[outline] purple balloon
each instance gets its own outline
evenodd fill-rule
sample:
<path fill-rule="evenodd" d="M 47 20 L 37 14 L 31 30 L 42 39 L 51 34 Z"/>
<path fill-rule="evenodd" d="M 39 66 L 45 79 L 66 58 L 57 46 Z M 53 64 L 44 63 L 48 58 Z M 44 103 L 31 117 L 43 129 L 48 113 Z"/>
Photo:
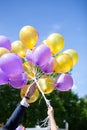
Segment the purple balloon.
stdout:
<path fill-rule="evenodd" d="M 41 69 L 42 71 L 48 74 L 53 73 L 54 69 L 53 70 L 54 66 L 53 68 L 54 60 L 54 58 L 52 56 L 49 61 L 48 61 L 46 65 L 42 66 Z"/>
<path fill-rule="evenodd" d="M 21 88 L 25 85 L 26 85 L 28 81 L 27 76 L 25 73 L 21 73 L 23 74 L 16 75 L 12 77 L 9 77 L 9 84 L 14 88 L 20 89 Z"/>
<path fill-rule="evenodd" d="M 32 51 L 28 49 L 26 52 L 26 59 L 31 62 L 32 62 L 32 55 L 33 55 Z"/>
<path fill-rule="evenodd" d="M 3 71 L 9 76 L 10 75 L 14 75 L 17 74 L 15 75 L 22 73 L 23 71 L 22 60 L 17 54 L 13 53 L 9 53 L 2 55 L 0 58 L 0 66 Z"/>
<path fill-rule="evenodd" d="M 44 44 L 42 44 L 40 45 L 33 50 L 32 57 L 33 63 L 35 63 L 35 64 L 40 66 L 40 67 L 46 64 L 47 64 L 47 63 L 49 60 L 51 56 L 51 52 L 49 48 L 50 47 L 48 47 Z"/>
<path fill-rule="evenodd" d="M 72 77 L 68 74 L 63 74 L 65 73 L 61 74 L 57 77 L 55 82 L 56 84 L 56 89 L 60 91 L 67 91 L 71 89 L 73 85 L 73 81 Z"/>
<path fill-rule="evenodd" d="M 1 35 L 0 36 L 0 47 L 3 47 L 9 50 L 11 50 L 11 43 L 9 39 L 8 38 L 8 37 Z"/>
<path fill-rule="evenodd" d="M 20 125 L 15 129 L 18 130 L 22 130 L 24 128 L 22 127 L 24 126 Z"/>
<path fill-rule="evenodd" d="M 9 79 L 8 78 L 6 74 L 1 70 L 1 67 L 0 70 L 0 85 L 2 85 L 7 84 Z"/>

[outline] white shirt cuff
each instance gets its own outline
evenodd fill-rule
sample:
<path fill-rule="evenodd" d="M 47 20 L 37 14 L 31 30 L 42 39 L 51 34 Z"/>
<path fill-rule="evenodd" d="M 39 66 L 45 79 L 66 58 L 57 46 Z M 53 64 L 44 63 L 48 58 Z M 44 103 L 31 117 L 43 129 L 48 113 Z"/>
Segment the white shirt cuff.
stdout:
<path fill-rule="evenodd" d="M 28 103 L 26 98 L 24 97 L 20 103 L 21 105 L 27 107 L 28 108 L 29 107 L 29 103 Z"/>

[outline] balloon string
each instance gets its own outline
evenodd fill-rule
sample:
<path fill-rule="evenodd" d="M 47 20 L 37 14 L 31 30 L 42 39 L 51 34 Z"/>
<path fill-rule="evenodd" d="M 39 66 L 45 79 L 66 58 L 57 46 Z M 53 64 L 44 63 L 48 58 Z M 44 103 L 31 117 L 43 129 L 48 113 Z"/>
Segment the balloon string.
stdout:
<path fill-rule="evenodd" d="M 40 91 L 45 101 L 47 106 L 50 106 L 50 102 L 45 96 L 38 83 L 35 77 L 34 80 L 36 84 L 37 84 L 38 88 Z"/>
<path fill-rule="evenodd" d="M 42 95 L 46 103 L 47 107 L 52 106 L 50 104 L 50 100 L 48 100 L 45 96 L 38 83 L 36 77 L 34 77 L 30 76 L 31 79 L 32 77 L 32 81 L 33 79 L 36 84 L 37 84 L 38 88 Z M 28 88 L 27 92 L 29 90 Z M 35 73 L 34 74 L 35 76 Z"/>
<path fill-rule="evenodd" d="M 47 116 L 42 122 L 41 120 L 42 124 L 43 125 L 40 125 L 45 127 L 49 125 L 49 116 Z"/>

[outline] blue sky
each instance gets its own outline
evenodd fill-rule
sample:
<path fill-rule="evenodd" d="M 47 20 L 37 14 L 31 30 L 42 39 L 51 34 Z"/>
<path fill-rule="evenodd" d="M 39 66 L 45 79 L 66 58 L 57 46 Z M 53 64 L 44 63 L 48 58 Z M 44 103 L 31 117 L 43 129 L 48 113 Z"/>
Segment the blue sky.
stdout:
<path fill-rule="evenodd" d="M 79 60 L 77 64 L 74 67 L 72 72 L 72 76 L 74 81 L 74 86 L 73 91 L 79 95 L 81 97 L 87 94 L 87 67 L 87 62 L 86 58 L 87 54 L 87 9 L 87 0 L 6 0 L 1 0 L 0 3 L 0 35 L 4 35 L 8 37 L 11 41 L 12 42 L 19 39 L 19 32 L 22 27 L 26 25 L 30 25 L 34 27 L 35 27 L 39 34 L 39 39 L 38 43 L 39 45 L 41 41 L 47 38 L 49 34 L 54 33 L 54 32 L 62 34 L 63 38 L 64 36 L 65 44 L 63 51 L 67 49 L 73 49 L 77 51 L 79 56 Z"/>

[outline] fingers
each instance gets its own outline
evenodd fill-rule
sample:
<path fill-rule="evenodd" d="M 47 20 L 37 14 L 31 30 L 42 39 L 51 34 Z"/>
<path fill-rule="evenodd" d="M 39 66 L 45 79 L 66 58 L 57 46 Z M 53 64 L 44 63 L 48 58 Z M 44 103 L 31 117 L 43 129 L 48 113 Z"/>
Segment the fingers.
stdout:
<path fill-rule="evenodd" d="M 33 92 L 37 87 L 35 82 L 31 84 L 29 88 L 32 89 Z"/>
<path fill-rule="evenodd" d="M 25 96 L 30 97 L 33 95 L 37 87 L 35 82 L 33 82 L 30 86 L 30 88 L 29 86 L 26 92 Z"/>
<path fill-rule="evenodd" d="M 50 106 L 48 108 L 48 113 L 53 112 L 54 112 L 53 108 L 54 107 Z"/>
<path fill-rule="evenodd" d="M 31 84 L 30 85 L 29 89 L 31 88 L 33 88 L 31 89 L 36 88 L 36 83 L 34 82 Z"/>

